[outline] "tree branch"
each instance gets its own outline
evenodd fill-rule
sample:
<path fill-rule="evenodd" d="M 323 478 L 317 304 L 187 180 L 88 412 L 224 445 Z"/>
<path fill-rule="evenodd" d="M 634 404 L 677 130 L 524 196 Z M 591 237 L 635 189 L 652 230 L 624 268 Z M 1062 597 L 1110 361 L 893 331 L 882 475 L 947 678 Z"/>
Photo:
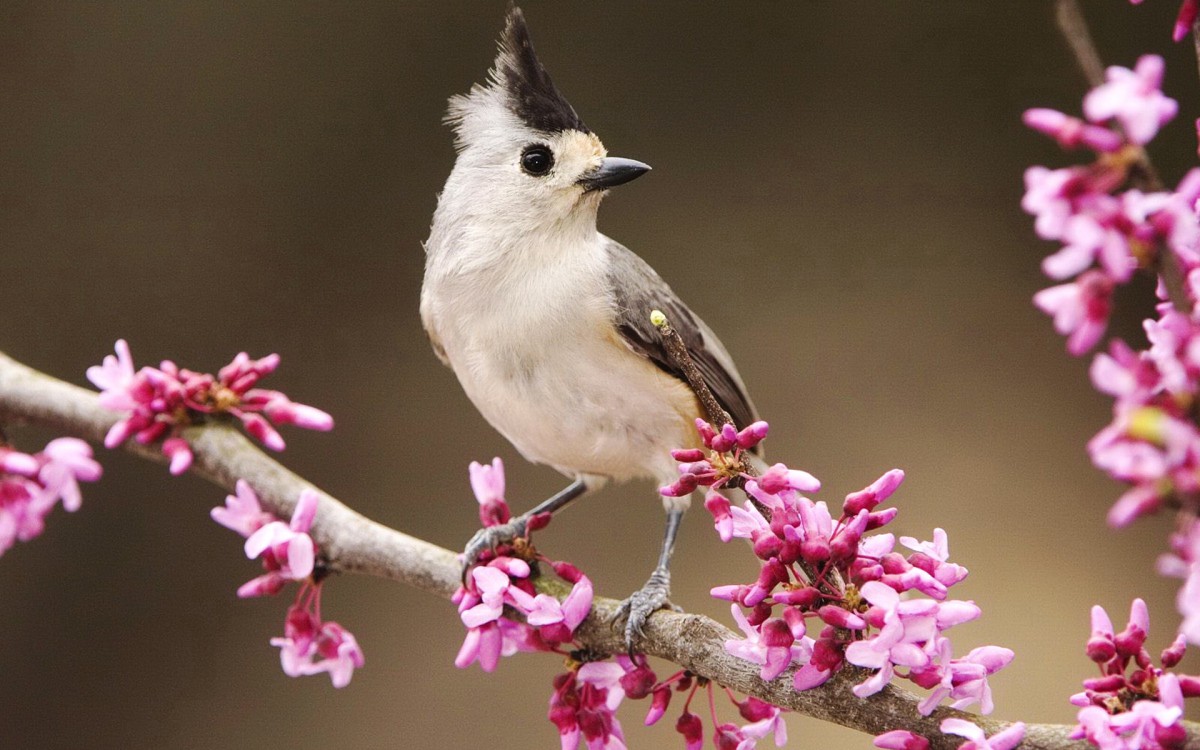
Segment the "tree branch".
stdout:
<path fill-rule="evenodd" d="M 290 516 L 302 488 L 315 489 L 319 496 L 317 517 L 311 533 L 335 571 L 369 574 L 401 582 L 446 599 L 459 585 L 459 565 L 453 552 L 376 523 L 324 493 L 265 454 L 229 425 L 212 424 L 188 429 L 185 435 L 196 455 L 192 470 L 231 493 L 238 478 L 249 482 L 266 508 L 280 517 Z M 950 750 L 961 740 L 940 734 L 940 720 L 952 716 L 968 718 L 992 734 L 1009 723 L 943 708 L 924 718 L 917 713 L 918 697 L 892 686 L 866 700 L 855 697 L 850 689 L 869 673 L 847 665 L 824 686 L 803 692 L 793 690 L 791 671 L 768 683 L 758 678 L 759 667 L 726 653 L 724 641 L 737 637 L 731 630 L 705 616 L 667 611 L 654 612 L 635 647 L 648 655 L 666 659 L 698 675 L 798 713 L 873 734 L 902 727 L 929 737 L 935 750 Z M 100 407 L 97 394 L 33 370 L 0 352 L 0 423 L 33 423 L 100 442 L 118 416 Z M 599 653 L 616 653 L 624 650 L 624 631 L 615 618 L 619 601 L 597 597 L 591 614 L 575 635 L 583 647 Z M 1030 725 L 1021 747 L 1048 750 L 1088 746 L 1068 739 L 1070 725 Z M 163 456 L 150 448 L 127 442 L 130 452 L 161 461 Z M 1188 724 L 1189 748 L 1200 748 L 1200 725 Z"/>

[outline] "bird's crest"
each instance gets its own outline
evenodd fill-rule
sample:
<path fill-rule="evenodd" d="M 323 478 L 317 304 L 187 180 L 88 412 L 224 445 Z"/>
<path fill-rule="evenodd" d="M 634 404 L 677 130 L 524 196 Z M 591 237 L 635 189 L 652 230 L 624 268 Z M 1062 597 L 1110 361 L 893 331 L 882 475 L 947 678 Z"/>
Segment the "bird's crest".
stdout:
<path fill-rule="evenodd" d="M 499 94 L 510 111 L 532 129 L 547 132 L 576 130 L 586 133 L 591 132 L 555 85 L 536 54 L 523 13 L 519 7 L 509 6 L 505 28 L 498 42 L 498 51 L 486 87 L 475 86 L 469 95 L 452 97 L 446 122 L 458 128 L 476 105 Z"/>

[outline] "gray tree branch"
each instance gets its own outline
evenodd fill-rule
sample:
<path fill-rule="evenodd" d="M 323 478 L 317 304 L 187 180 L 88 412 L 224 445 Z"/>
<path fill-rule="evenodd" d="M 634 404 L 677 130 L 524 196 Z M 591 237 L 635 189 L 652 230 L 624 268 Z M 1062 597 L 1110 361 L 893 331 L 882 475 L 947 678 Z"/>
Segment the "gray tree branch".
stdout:
<path fill-rule="evenodd" d="M 230 425 L 212 424 L 188 429 L 185 434 L 196 456 L 191 470 L 231 493 L 238 478 L 249 482 L 266 508 L 280 517 L 289 517 L 302 488 L 316 489 L 320 501 L 312 535 L 335 571 L 366 574 L 399 581 L 447 600 L 459 584 L 459 566 L 453 552 L 376 523 L 301 478 L 262 452 Z M 848 666 L 821 688 L 796 693 L 790 671 L 770 683 L 759 679 L 757 666 L 727 654 L 724 641 L 738 636 L 722 625 L 701 615 L 660 611 L 650 617 L 644 637 L 635 644 L 643 653 L 673 662 L 695 674 L 798 713 L 873 734 L 904 728 L 929 737 L 936 750 L 955 748 L 962 738 L 943 736 L 937 728 L 943 718 L 954 716 L 970 719 L 992 734 L 1010 723 L 942 708 L 925 718 L 917 713 L 918 697 L 892 686 L 864 701 L 851 694 L 851 687 L 865 678 L 867 672 Z M 97 394 L 29 368 L 0 352 L 0 424 L 33 423 L 99 442 L 119 416 L 100 407 Z M 601 653 L 616 653 L 624 649 L 624 630 L 613 621 L 619 602 L 597 596 L 592 613 L 577 632 L 577 639 L 584 648 Z M 1022 748 L 1049 750 L 1089 747 L 1086 743 L 1067 740 L 1070 725 L 1029 725 Z M 127 449 L 142 456 L 162 461 L 157 450 L 127 442 Z M 1200 748 L 1200 725 L 1188 724 L 1189 748 Z M 545 583 L 547 590 L 563 590 L 553 582 Z"/>

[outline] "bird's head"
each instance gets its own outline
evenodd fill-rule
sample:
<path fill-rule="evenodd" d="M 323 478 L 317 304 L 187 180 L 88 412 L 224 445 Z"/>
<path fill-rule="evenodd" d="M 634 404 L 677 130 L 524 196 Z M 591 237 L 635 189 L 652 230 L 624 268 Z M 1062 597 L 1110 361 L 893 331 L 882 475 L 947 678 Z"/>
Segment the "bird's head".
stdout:
<path fill-rule="evenodd" d="M 499 44 L 499 50 L 486 84 L 474 86 L 468 94 L 451 97 L 446 120 L 455 130 L 458 159 L 442 198 L 471 206 L 470 210 L 532 226 L 593 219 L 601 196 L 607 189 L 634 179 L 650 169 L 648 165 L 629 159 L 609 157 L 599 138 L 591 132 L 554 84 L 536 55 L 522 11 L 512 6 Z"/>

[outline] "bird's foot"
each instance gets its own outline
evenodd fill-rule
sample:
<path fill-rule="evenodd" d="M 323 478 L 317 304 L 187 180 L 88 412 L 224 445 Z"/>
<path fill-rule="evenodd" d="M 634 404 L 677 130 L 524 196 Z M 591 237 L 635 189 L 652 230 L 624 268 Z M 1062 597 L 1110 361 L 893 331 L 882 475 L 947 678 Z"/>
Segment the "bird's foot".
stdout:
<path fill-rule="evenodd" d="M 519 539 L 525 538 L 528 531 L 528 519 L 522 515 L 505 523 L 479 529 L 467 544 L 461 556 L 462 569 L 461 574 L 464 584 L 471 568 L 478 562 L 485 552 L 495 552 L 498 546 L 505 544 L 510 544 Z"/>
<path fill-rule="evenodd" d="M 644 627 L 651 614 L 660 609 L 667 608 L 680 612 L 678 607 L 670 603 L 670 571 L 662 568 L 655 570 L 642 588 L 632 594 L 621 603 L 613 621 L 625 620 L 625 641 L 626 649 L 630 654 L 634 653 L 634 641 L 644 636 Z"/>

